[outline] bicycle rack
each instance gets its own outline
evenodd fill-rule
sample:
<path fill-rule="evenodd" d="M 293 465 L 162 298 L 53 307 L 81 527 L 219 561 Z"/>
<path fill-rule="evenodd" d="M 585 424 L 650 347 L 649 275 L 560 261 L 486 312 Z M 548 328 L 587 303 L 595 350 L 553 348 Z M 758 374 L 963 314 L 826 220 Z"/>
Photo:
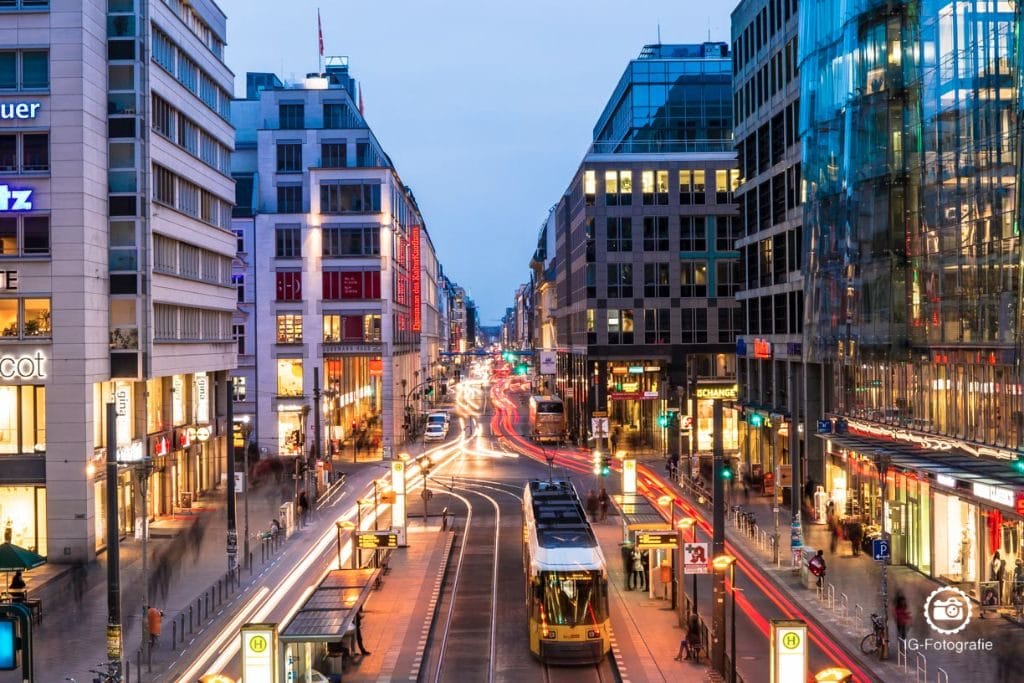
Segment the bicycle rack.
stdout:
<path fill-rule="evenodd" d="M 897 667 L 902 667 L 902 671 L 906 672 L 908 668 L 908 655 L 906 639 L 897 637 L 897 647 L 896 651 L 897 657 Z"/>
<path fill-rule="evenodd" d="M 915 652 L 916 657 L 915 666 L 915 683 L 927 683 L 927 663 L 925 655 L 919 652 Z"/>
<path fill-rule="evenodd" d="M 830 610 L 834 610 L 835 606 L 835 588 L 834 584 L 829 583 L 827 587 L 827 597 L 828 605 Z"/>
<path fill-rule="evenodd" d="M 948 680 L 948 675 L 946 671 L 940 667 L 937 667 L 936 683 L 948 683 L 949 679 Z"/>
<path fill-rule="evenodd" d="M 840 602 L 841 618 L 844 623 L 846 623 L 849 617 L 849 605 L 848 596 L 844 593 L 840 592 Z"/>

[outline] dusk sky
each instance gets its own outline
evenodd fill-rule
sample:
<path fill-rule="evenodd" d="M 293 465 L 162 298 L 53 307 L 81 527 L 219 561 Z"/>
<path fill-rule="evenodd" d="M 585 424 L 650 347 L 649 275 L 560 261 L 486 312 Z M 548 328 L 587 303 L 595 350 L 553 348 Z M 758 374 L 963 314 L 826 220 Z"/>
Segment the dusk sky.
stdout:
<path fill-rule="evenodd" d="M 317 7 L 321 12 L 326 55 L 348 55 L 351 73 L 364 88 L 365 117 L 404 180 L 414 192 L 446 274 L 467 289 L 478 305 L 484 326 L 498 324 L 518 285 L 528 280 L 528 264 L 549 208 L 558 200 L 591 142 L 593 126 L 629 60 L 636 57 L 644 44 L 657 43 L 659 23 L 663 43 L 695 43 L 710 39 L 729 42 L 729 14 L 736 3 L 689 0 L 397 0 L 392 2 L 216 0 L 228 17 L 227 63 L 236 75 L 236 95 L 243 95 L 246 71 L 270 71 L 291 82 L 317 69 Z"/>

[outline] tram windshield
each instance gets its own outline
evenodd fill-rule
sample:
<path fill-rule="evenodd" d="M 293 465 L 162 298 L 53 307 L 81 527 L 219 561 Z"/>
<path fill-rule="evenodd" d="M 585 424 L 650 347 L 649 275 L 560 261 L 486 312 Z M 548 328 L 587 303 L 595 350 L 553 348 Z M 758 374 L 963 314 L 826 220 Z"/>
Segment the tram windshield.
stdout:
<path fill-rule="evenodd" d="M 552 572 L 541 572 L 543 596 L 542 602 L 548 624 L 558 625 L 597 624 L 606 620 L 606 600 L 604 582 L 599 571 L 584 571 Z"/>

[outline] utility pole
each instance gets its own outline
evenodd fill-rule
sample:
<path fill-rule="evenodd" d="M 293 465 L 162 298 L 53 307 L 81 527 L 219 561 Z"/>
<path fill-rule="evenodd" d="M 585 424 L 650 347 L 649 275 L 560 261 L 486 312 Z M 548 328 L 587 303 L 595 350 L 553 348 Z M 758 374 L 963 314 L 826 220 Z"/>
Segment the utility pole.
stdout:
<path fill-rule="evenodd" d="M 117 431 L 116 427 L 117 411 L 115 402 L 108 402 L 106 406 L 106 495 L 107 499 L 106 512 L 107 546 L 107 602 L 108 612 L 107 635 L 107 646 L 108 668 L 114 672 L 120 673 L 122 660 L 122 639 L 121 606 L 119 579 L 119 534 L 117 505 L 118 495 L 118 477 L 116 453 L 117 445 Z"/>
<path fill-rule="evenodd" d="M 803 546 L 801 510 L 802 490 L 804 482 L 802 460 L 800 452 L 800 440 L 798 432 L 800 421 L 800 400 L 803 375 L 797 376 L 796 363 L 790 362 L 789 367 L 789 382 L 790 388 L 789 395 L 792 402 L 790 407 L 791 421 L 789 433 L 789 442 L 790 462 L 792 470 L 791 505 L 791 553 L 795 553 L 797 549 Z"/>
<path fill-rule="evenodd" d="M 698 405 L 696 396 L 697 378 L 697 368 L 695 360 L 691 355 L 690 360 L 690 378 L 689 383 L 690 413 L 692 421 L 688 442 L 688 458 L 689 462 L 687 466 L 690 468 L 690 476 L 691 480 L 696 478 L 693 473 L 697 470 L 699 477 L 699 467 L 694 468 L 694 461 L 697 457 L 698 445 Z"/>
<path fill-rule="evenodd" d="M 319 379 L 320 371 L 320 367 L 314 367 L 313 372 L 314 427 L 314 452 L 310 458 L 308 471 L 312 473 L 311 477 L 315 479 L 315 471 L 316 461 L 320 459 L 322 455 L 321 432 L 321 413 L 320 404 L 321 396 Z M 312 503 L 317 499 L 315 495 L 317 488 L 314 481 L 314 485 L 310 493 L 308 493 L 310 504 L 310 517 L 315 507 Z"/>
<path fill-rule="evenodd" d="M 724 554 L 725 488 L 722 473 L 724 466 L 723 425 L 723 410 L 722 399 L 713 399 L 713 513 L 712 558 Z M 713 670 L 725 676 L 725 576 L 723 572 L 715 572 L 712 577 L 713 589 L 712 632 L 711 654 Z"/>
<path fill-rule="evenodd" d="M 249 490 L 250 486 L 249 477 L 249 438 L 251 433 L 251 429 L 248 416 L 243 416 L 245 421 L 242 426 L 243 438 L 243 442 L 244 474 L 242 479 L 243 483 L 244 527 L 244 533 L 243 546 L 245 566 L 251 570 L 250 556 L 249 503 Z M 231 397 L 233 400 L 233 392 Z"/>
<path fill-rule="evenodd" d="M 883 636 L 879 652 L 879 660 L 885 660 L 889 658 L 888 613 L 888 584 L 887 569 L 889 562 L 889 557 L 884 557 L 880 560 L 881 564 L 880 589 L 881 604 L 879 613 L 882 620 L 883 628 L 882 632 Z M 878 471 L 880 480 L 880 525 L 882 529 L 882 539 L 889 540 L 888 536 L 885 531 L 885 515 L 887 476 L 890 460 L 889 456 L 881 450 L 877 450 L 875 454 L 876 458 L 876 467 Z"/>
<path fill-rule="evenodd" d="M 142 595 L 143 599 L 141 624 L 142 628 L 142 643 L 147 664 L 150 660 L 150 647 L 148 635 L 148 622 L 147 617 L 149 608 L 151 604 L 151 597 L 149 589 L 148 544 L 148 480 L 150 472 L 150 462 L 147 456 L 140 465 L 135 468 L 135 473 L 137 478 L 136 483 L 141 494 L 142 504 L 142 527 L 141 531 L 142 537 Z"/>
<path fill-rule="evenodd" d="M 236 523 L 234 434 L 235 428 L 233 416 L 233 396 L 231 391 L 227 389 L 230 383 L 226 381 L 221 383 L 225 388 L 226 406 L 225 410 L 227 427 L 226 441 L 227 463 L 226 511 L 227 517 L 227 534 L 226 547 L 229 573 L 235 571 L 237 564 L 237 536 Z"/>

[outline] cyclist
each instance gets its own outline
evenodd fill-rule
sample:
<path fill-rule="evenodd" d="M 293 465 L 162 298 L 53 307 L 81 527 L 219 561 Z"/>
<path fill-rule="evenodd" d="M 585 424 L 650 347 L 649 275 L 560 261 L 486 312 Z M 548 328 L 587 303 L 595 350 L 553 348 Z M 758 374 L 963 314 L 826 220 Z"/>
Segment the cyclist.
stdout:
<path fill-rule="evenodd" d="M 826 574 L 827 566 L 823 556 L 823 551 L 819 549 L 816 554 L 809 560 L 808 565 L 809 570 L 813 575 L 817 577 L 817 585 L 819 588 L 823 586 L 825 574 Z"/>

